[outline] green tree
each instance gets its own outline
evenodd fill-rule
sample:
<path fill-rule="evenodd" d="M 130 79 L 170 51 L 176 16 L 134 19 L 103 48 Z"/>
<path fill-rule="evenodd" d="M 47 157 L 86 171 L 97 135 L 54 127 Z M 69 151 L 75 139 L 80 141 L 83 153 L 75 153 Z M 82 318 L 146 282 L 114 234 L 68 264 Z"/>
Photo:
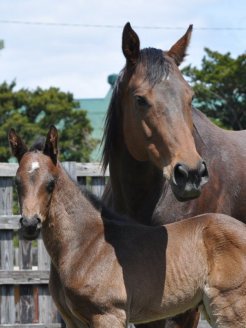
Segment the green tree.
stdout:
<path fill-rule="evenodd" d="M 237 130 L 246 129 L 246 55 L 244 54 L 239 56 L 235 59 L 232 58 L 230 53 L 222 54 L 205 48 L 205 55 L 202 60 L 201 70 L 190 65 L 183 69 L 183 73 L 188 77 L 189 81 L 192 86 L 195 93 L 194 105 L 215 121 L 218 125 L 222 125 L 227 128 Z"/>
<path fill-rule="evenodd" d="M 34 92 L 27 89 L 21 89 L 15 92 L 16 82 L 9 83 L 4 82 L 0 86 L 0 161 L 8 161 L 11 156 L 7 138 L 7 133 L 11 127 L 23 136 L 23 139 L 30 145 L 40 137 L 46 136 L 49 126 L 53 124 L 59 129 L 60 160 L 89 161 L 91 152 L 96 145 L 96 140 L 92 139 L 90 135 L 92 131 L 92 128 L 84 110 L 77 110 L 78 106 L 71 93 L 65 93 L 54 87 L 44 90 L 38 87 Z"/>

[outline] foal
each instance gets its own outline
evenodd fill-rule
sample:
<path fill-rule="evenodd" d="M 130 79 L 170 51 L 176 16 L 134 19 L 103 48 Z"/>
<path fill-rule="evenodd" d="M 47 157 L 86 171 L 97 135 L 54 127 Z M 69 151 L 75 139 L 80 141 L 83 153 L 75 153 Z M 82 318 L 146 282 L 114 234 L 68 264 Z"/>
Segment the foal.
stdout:
<path fill-rule="evenodd" d="M 12 150 L 20 163 L 16 176 L 16 181 L 22 217 L 20 221 L 23 236 L 28 239 L 36 239 L 41 227 L 44 242 L 51 259 L 50 292 L 68 327 L 73 328 L 83 325 L 96 328 L 125 328 L 128 322 L 139 323 L 147 322 L 173 316 L 198 306 L 203 308 L 212 327 L 237 328 L 246 327 L 246 228 L 244 224 L 223 214 L 206 214 L 168 225 L 152 227 L 137 224 L 124 217 L 120 218 L 101 205 L 99 201 L 83 193 L 70 178 L 57 160 L 57 142 L 58 136 L 56 128 L 52 126 L 47 135 L 44 151 L 28 151 L 21 139 L 12 129 L 9 134 L 9 139 Z"/>

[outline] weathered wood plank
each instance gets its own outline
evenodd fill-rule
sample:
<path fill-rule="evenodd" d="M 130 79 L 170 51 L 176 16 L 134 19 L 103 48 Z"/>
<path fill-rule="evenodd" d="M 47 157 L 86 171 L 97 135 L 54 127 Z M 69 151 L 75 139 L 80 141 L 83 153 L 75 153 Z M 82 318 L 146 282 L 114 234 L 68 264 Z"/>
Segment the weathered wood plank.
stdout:
<path fill-rule="evenodd" d="M 20 215 L 0 215 L 0 230 L 18 230 L 20 226 L 19 227 L 19 223 Z"/>
<path fill-rule="evenodd" d="M 1 298 L 0 309 L 0 323 L 11 323 L 11 324 L 15 322 L 15 309 L 14 290 L 13 286 L 1 286 L 0 289 Z M 13 270 L 13 230 L 6 230 L 4 231 L 0 231 L 0 269 L 5 270 Z M 0 180 L 0 215 L 12 215 L 13 199 L 13 179 L 9 177 L 2 177 Z"/>
<path fill-rule="evenodd" d="M 77 176 L 104 176 L 103 172 L 102 171 L 102 167 L 100 163 L 76 163 L 76 166 Z M 108 168 L 105 173 L 105 176 L 109 176 L 109 173 Z"/>
<path fill-rule="evenodd" d="M 76 166 L 77 176 L 103 176 L 101 165 L 100 163 L 77 163 L 76 161 Z M 18 163 L 2 163 L 1 161 L 0 166 L 0 177 L 14 177 L 16 173 L 18 167 Z M 107 168 L 105 175 L 105 176 L 109 176 L 109 172 Z"/>
<path fill-rule="evenodd" d="M 13 177 L 17 174 L 16 173 L 18 167 L 18 164 L 16 163 L 5 163 L 1 162 L 0 165 L 0 177 Z"/>
<path fill-rule="evenodd" d="M 36 313 L 34 305 L 33 284 L 24 284 L 20 286 L 19 312 L 20 323 L 28 323 L 33 322 L 34 318 L 34 314 Z M 20 236 L 19 243 L 19 264 L 20 270 L 32 270 L 32 241 L 25 240 L 22 236 Z"/>
<path fill-rule="evenodd" d="M 101 198 L 102 195 L 105 188 L 105 177 L 99 177 L 93 176 L 95 177 L 92 177 L 91 187 L 91 191 L 98 197 Z"/>
<path fill-rule="evenodd" d="M 62 328 L 61 323 L 49 323 L 45 324 L 41 323 L 33 324 L 34 323 L 24 324 L 17 323 L 15 324 L 5 324 L 1 325 L 1 328 Z"/>
<path fill-rule="evenodd" d="M 62 165 L 71 178 L 75 181 L 77 181 L 77 171 L 76 162 L 69 161 L 71 162 L 63 162 Z"/>
<path fill-rule="evenodd" d="M 46 323 L 51 323 L 54 315 L 53 312 L 57 313 L 56 309 L 54 310 L 53 300 L 51 299 L 51 295 L 49 294 L 49 290 L 47 285 L 39 285 L 38 288 L 38 302 L 39 318 L 39 322 Z M 50 268 L 50 258 L 45 247 L 44 243 L 42 239 L 41 233 L 38 239 L 38 269 L 41 270 L 47 270 L 47 272 Z"/>
<path fill-rule="evenodd" d="M 26 285 L 24 284 L 33 285 L 37 285 L 42 284 L 47 285 L 49 281 L 49 270 L 20 270 L 16 271 L 8 270 L 0 270 L 0 285 Z"/>
<path fill-rule="evenodd" d="M 8 177 L 4 178 L 1 178 L 0 181 L 0 215 L 10 215 L 12 214 L 13 198 L 13 179 Z"/>
<path fill-rule="evenodd" d="M 32 241 L 29 241 L 22 238 L 22 236 L 20 236 L 19 243 L 19 264 L 20 270 L 31 270 L 32 268 Z"/>
<path fill-rule="evenodd" d="M 20 287 L 20 312 L 20 322 L 23 323 L 29 323 L 33 322 L 35 310 L 34 312 L 34 306 L 33 289 L 33 285 L 23 285 L 21 286 Z"/>

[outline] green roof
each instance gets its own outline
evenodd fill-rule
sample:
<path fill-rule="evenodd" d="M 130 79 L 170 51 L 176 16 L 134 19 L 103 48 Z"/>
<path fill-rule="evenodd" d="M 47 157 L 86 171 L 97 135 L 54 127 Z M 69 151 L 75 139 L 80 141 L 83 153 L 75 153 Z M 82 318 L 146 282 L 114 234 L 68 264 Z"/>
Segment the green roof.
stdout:
<path fill-rule="evenodd" d="M 75 99 L 79 104 L 79 109 L 87 110 L 87 115 L 90 121 L 93 128 L 92 137 L 97 139 L 102 140 L 104 124 L 104 122 L 107 111 L 112 95 L 114 85 L 117 78 L 117 74 L 113 74 L 108 76 L 108 81 L 110 85 L 110 89 L 104 98 L 95 98 Z M 92 153 L 91 158 L 92 161 L 100 161 L 101 157 L 100 143 Z"/>

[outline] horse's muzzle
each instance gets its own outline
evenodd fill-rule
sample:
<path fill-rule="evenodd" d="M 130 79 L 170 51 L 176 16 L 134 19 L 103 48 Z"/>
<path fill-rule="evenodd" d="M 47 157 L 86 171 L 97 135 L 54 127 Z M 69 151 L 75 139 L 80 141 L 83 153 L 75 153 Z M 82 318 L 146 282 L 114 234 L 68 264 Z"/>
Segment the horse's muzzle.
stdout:
<path fill-rule="evenodd" d="M 37 238 L 38 237 L 41 226 L 41 222 L 40 218 L 36 215 L 31 218 L 27 218 L 24 216 L 20 218 L 20 231 L 24 239 L 31 240 L 33 240 Z"/>
<path fill-rule="evenodd" d="M 196 169 L 190 169 L 184 164 L 177 163 L 174 168 L 172 178 L 170 182 L 173 192 L 178 201 L 185 201 L 193 199 L 199 197 L 201 193 L 201 187 L 207 183 L 209 178 L 207 167 L 205 162 L 201 161 Z"/>

